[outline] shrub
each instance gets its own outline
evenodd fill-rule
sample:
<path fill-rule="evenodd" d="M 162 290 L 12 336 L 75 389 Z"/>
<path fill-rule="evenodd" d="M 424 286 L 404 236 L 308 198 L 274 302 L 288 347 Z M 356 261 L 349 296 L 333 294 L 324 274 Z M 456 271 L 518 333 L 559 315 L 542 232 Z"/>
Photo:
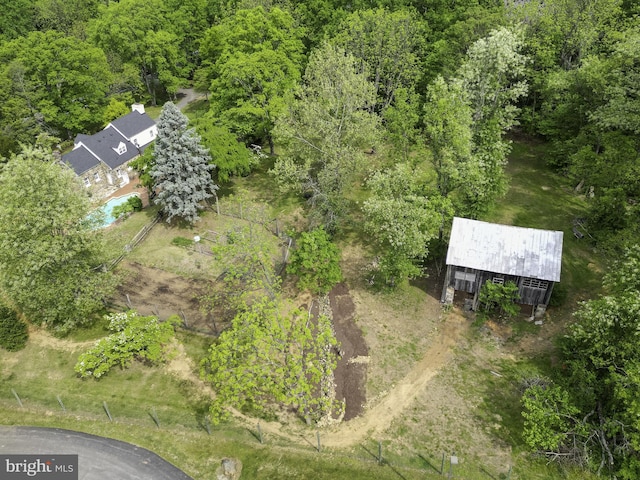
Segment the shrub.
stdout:
<path fill-rule="evenodd" d="M 142 200 L 137 196 L 131 196 L 124 204 L 116 206 L 112 209 L 112 214 L 115 218 L 119 218 L 124 215 L 131 213 L 135 211 L 142 211 Z"/>
<path fill-rule="evenodd" d="M 165 360 L 165 347 L 174 337 L 174 326 L 179 323 L 179 318 L 175 316 L 162 323 L 155 316 L 141 317 L 134 310 L 124 313 L 115 313 L 105 317 L 110 321 L 109 327 L 114 333 L 98 341 L 92 349 L 80 355 L 74 369 L 82 377 L 89 377 L 100 378 L 116 365 L 125 368 L 135 359 L 154 365 L 160 363 Z"/>
<path fill-rule="evenodd" d="M 482 312 L 486 314 L 496 313 L 510 317 L 514 316 L 519 312 L 519 307 L 514 302 L 519 298 L 517 285 L 513 281 L 508 281 L 503 284 L 495 283 L 487 280 L 481 287 L 479 298 Z"/>
<path fill-rule="evenodd" d="M 15 311 L 5 306 L 0 306 L 0 347 L 1 347 L 9 351 L 17 351 L 25 347 L 28 337 L 28 331 L 27 326 L 17 315 Z"/>

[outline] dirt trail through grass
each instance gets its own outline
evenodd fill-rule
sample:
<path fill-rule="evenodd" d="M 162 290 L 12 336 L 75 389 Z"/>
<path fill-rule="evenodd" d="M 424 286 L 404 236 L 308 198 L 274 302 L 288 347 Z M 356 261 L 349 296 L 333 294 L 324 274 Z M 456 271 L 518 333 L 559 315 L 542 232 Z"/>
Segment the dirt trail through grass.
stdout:
<path fill-rule="evenodd" d="M 433 345 L 427 351 L 421 360 L 412 368 L 407 375 L 394 385 L 387 395 L 357 418 L 334 427 L 322 435 L 323 445 L 330 447 L 348 447 L 360 443 L 368 436 L 382 432 L 389 428 L 393 420 L 401 414 L 426 387 L 428 383 L 438 372 L 443 366 L 453 358 L 453 349 L 456 344 L 468 327 L 468 321 L 456 311 L 452 311 L 446 317 L 444 322 L 439 328 L 436 336 L 433 340 Z"/>
<path fill-rule="evenodd" d="M 360 416 L 349 421 L 336 424 L 322 432 L 322 444 L 327 447 L 340 448 L 348 448 L 361 443 L 367 438 L 387 430 L 391 425 L 427 386 L 429 382 L 454 356 L 454 348 L 463 335 L 468 329 L 469 323 L 456 309 L 448 314 L 438 330 L 432 345 L 417 364 L 392 388 L 390 392 Z M 295 433 L 286 430 L 282 423 L 260 421 L 261 430 L 264 434 L 278 436 L 298 442 L 306 435 L 303 431 Z M 238 420 L 245 422 L 248 427 L 255 428 L 256 421 L 232 409 L 233 416 Z"/>

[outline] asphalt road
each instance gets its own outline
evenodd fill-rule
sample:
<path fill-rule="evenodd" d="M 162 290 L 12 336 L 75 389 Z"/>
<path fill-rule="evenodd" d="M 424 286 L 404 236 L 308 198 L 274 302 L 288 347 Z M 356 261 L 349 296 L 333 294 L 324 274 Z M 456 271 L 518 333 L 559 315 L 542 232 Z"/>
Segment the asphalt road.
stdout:
<path fill-rule="evenodd" d="M 78 454 L 78 480 L 193 480 L 189 476 L 151 451 L 128 443 L 78 432 L 60 429 L 29 427 L 8 427 L 0 426 L 0 454 Z"/>

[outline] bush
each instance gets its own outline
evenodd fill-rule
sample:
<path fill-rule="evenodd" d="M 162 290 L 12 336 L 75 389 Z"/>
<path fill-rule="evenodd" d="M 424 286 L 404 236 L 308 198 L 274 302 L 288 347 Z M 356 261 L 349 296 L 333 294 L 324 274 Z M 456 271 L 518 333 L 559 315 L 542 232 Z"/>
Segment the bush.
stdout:
<path fill-rule="evenodd" d="M 13 310 L 5 306 L 0 306 L 0 347 L 1 347 L 9 351 L 17 351 L 25 347 L 28 337 L 28 331 L 27 326 L 17 315 Z"/>
<path fill-rule="evenodd" d="M 135 211 L 142 211 L 142 200 L 137 196 L 133 196 L 128 199 L 124 204 L 116 206 L 112 209 L 112 214 L 115 218 L 119 218 L 124 215 L 131 213 Z"/>
<path fill-rule="evenodd" d="M 565 303 L 568 293 L 567 287 L 564 284 L 558 283 L 554 285 L 550 299 L 549 305 L 553 307 L 557 307 L 561 306 Z"/>
<path fill-rule="evenodd" d="M 171 242 L 173 245 L 183 247 L 189 247 L 193 245 L 194 243 L 195 242 L 191 239 L 186 238 L 182 237 L 174 237 Z"/>
<path fill-rule="evenodd" d="M 82 377 L 89 377 L 100 378 L 116 365 L 125 368 L 135 359 L 141 360 L 151 365 L 155 365 L 165 360 L 165 347 L 174 337 L 174 326 L 179 323 L 179 318 L 175 316 L 162 323 L 155 316 L 141 317 L 134 310 L 124 313 L 115 313 L 106 317 L 110 322 L 109 327 L 114 333 L 98 341 L 92 349 L 80 355 L 74 369 Z"/>
<path fill-rule="evenodd" d="M 519 308 L 514 302 L 518 300 L 518 287 L 514 282 L 508 281 L 503 284 L 495 283 L 487 281 L 481 286 L 479 297 L 482 312 L 486 314 L 496 313 L 511 317 L 515 316 L 518 312 Z"/>

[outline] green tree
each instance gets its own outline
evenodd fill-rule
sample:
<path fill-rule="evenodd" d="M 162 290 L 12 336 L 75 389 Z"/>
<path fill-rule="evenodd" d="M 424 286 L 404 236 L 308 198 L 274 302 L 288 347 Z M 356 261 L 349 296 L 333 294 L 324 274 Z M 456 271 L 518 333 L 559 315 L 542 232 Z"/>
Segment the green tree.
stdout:
<path fill-rule="evenodd" d="M 470 182 L 474 180 L 479 167 L 472 154 L 473 142 L 472 127 L 472 111 L 468 101 L 468 95 L 461 82 L 455 80 L 448 83 L 441 77 L 437 77 L 429 87 L 427 93 L 427 101 L 424 107 L 424 131 L 428 146 L 431 152 L 431 158 L 436 174 L 436 186 L 441 196 L 446 198 L 462 183 Z"/>
<path fill-rule="evenodd" d="M 225 241 L 215 244 L 212 248 L 213 256 L 217 263 L 216 267 L 222 271 L 221 282 L 213 286 L 209 294 L 204 300 L 204 308 L 215 316 L 225 321 L 232 319 L 242 309 L 252 305 L 256 300 L 265 297 L 274 300 L 279 296 L 281 280 L 276 271 L 276 260 L 278 253 L 273 237 L 260 226 L 250 222 L 248 226 L 232 229 L 225 232 Z M 237 202 L 244 202 L 241 197 Z"/>
<path fill-rule="evenodd" d="M 34 5 L 35 11 L 35 24 L 38 30 L 57 30 L 69 36 L 73 35 L 84 40 L 86 36 L 85 32 L 86 24 L 90 19 L 95 18 L 98 14 L 98 7 L 101 0 L 36 0 Z"/>
<path fill-rule="evenodd" d="M 138 178 L 141 185 L 145 187 L 150 191 L 154 188 L 154 181 L 151 175 L 154 164 L 154 159 L 155 143 L 150 144 L 140 156 L 129 162 L 128 166 L 132 167 L 137 171 L 139 178 Z"/>
<path fill-rule="evenodd" d="M 512 281 L 508 281 L 503 284 L 497 283 L 490 281 L 485 281 L 480 289 L 479 300 L 482 312 L 486 315 L 496 313 L 510 317 L 514 317 L 519 311 L 519 307 L 515 302 L 519 299 L 518 286 Z"/>
<path fill-rule="evenodd" d="M 216 166 L 215 174 L 219 182 L 228 182 L 232 176 L 243 176 L 250 173 L 254 158 L 250 150 L 242 143 L 238 141 L 236 135 L 232 134 L 226 127 L 219 125 L 212 117 L 202 117 L 193 122 L 194 127 L 202 139 L 203 145 L 209 150 L 212 161 Z"/>
<path fill-rule="evenodd" d="M 41 131 L 52 132 L 66 139 L 72 133 L 91 130 L 100 126 L 111 81 L 111 76 L 105 55 L 101 50 L 75 38 L 67 37 L 57 31 L 31 32 L 27 37 L 19 38 L 0 46 L 0 121 L 5 128 L 20 140 L 30 143 Z"/>
<path fill-rule="evenodd" d="M 112 97 L 109 102 L 105 110 L 103 117 L 104 124 L 106 125 L 111 122 L 111 121 L 126 115 L 130 112 L 130 108 L 125 102 Z"/>
<path fill-rule="evenodd" d="M 417 83 L 420 76 L 419 59 L 424 50 L 424 41 L 425 29 L 417 14 L 409 10 L 390 11 L 379 8 L 374 10 L 358 10 L 352 13 L 343 21 L 338 34 L 331 40 L 368 66 L 369 79 L 373 84 L 377 95 L 376 110 L 381 112 L 393 102 L 397 88 L 409 88 Z"/>
<path fill-rule="evenodd" d="M 50 153 L 25 147 L 23 153 L 10 159 L 0 174 L 0 286 L 10 300 L 31 322 L 44 324 L 61 332 L 90 322 L 94 313 L 104 308 L 102 301 L 110 295 L 114 286 L 114 276 L 101 270 L 103 245 L 100 230 L 95 230 L 89 215 L 92 207 L 85 191 L 72 171 L 57 164 Z"/>
<path fill-rule="evenodd" d="M 180 50 L 180 41 L 169 20 L 166 6 L 162 0 L 121 0 L 101 7 L 99 16 L 91 21 L 87 28 L 89 35 L 93 42 L 107 53 L 113 71 L 117 78 L 117 88 L 121 91 L 135 91 L 137 98 L 146 94 L 155 106 L 160 95 L 174 96 L 187 74 L 188 68 L 185 57 Z"/>
<path fill-rule="evenodd" d="M 616 478 L 633 479 L 640 473 L 640 425 L 637 420 L 640 413 L 640 358 L 636 340 L 640 327 L 640 297 L 638 293 L 636 277 L 638 251 L 634 248 L 606 274 L 605 285 L 609 290 L 608 294 L 582 303 L 575 313 L 575 321 L 560 342 L 561 367 L 554 379 L 558 387 L 548 394 L 536 392 L 529 407 L 525 398 L 525 438 L 533 449 L 542 449 L 552 457 L 558 453 L 568 454 L 576 462 L 596 468 L 599 472 L 605 468 Z"/>
<path fill-rule="evenodd" d="M 17 38 L 22 36 L 26 36 L 29 32 L 35 29 L 34 22 L 34 9 L 32 0 L 0 0 L 0 11 L 4 12 L 0 18 L 0 42 Z"/>
<path fill-rule="evenodd" d="M 340 252 L 323 228 L 317 228 L 309 232 L 303 232 L 296 243 L 296 247 L 291 256 L 290 262 L 287 267 L 287 272 L 298 276 L 298 288 L 302 290 L 308 289 L 319 295 L 328 293 L 336 284 L 342 280 L 342 273 L 340 267 Z"/>
<path fill-rule="evenodd" d="M 175 216 L 191 223 L 199 219 L 198 212 L 202 207 L 202 202 L 211 196 L 218 187 L 212 182 L 211 171 L 215 166 L 210 163 L 210 157 L 208 152 L 201 144 L 201 139 L 194 129 L 187 129 L 188 120 L 172 102 L 167 102 L 163 107 L 157 124 L 158 132 L 153 154 L 154 163 L 150 173 L 159 192 L 154 200 L 155 204 L 160 204 L 169 223 Z"/>
<path fill-rule="evenodd" d="M 435 195 L 431 199 L 426 189 L 427 178 L 424 173 L 406 164 L 397 164 L 392 170 L 374 173 L 366 183 L 372 193 L 362 206 L 366 219 L 365 230 L 374 240 L 382 253 L 379 268 L 380 273 L 388 284 L 397 286 L 408 278 L 414 278 L 422 273 L 421 261 L 428 256 L 429 243 L 437 237 L 446 219 L 451 217 L 452 213 L 447 200 Z"/>
<path fill-rule="evenodd" d="M 548 451 L 558 451 L 562 445 L 567 444 L 575 435 L 574 429 L 577 423 L 575 416 L 579 413 L 579 409 L 572 405 L 569 395 L 561 386 L 550 384 L 548 385 L 533 385 L 526 390 L 522 398 L 524 423 L 523 436 L 526 444 L 533 450 Z"/>
<path fill-rule="evenodd" d="M 506 192 L 506 182 L 504 170 L 511 144 L 504 139 L 504 134 L 516 124 L 517 108 L 516 101 L 527 93 L 527 84 L 523 77 L 526 58 L 521 52 L 522 42 L 520 35 L 506 28 L 502 28 L 491 32 L 489 36 L 479 40 L 470 47 L 465 61 L 458 72 L 472 110 L 473 155 L 481 169 L 475 182 L 466 183 L 461 191 L 465 199 L 466 214 L 475 217 L 492 205 L 495 200 Z"/>
<path fill-rule="evenodd" d="M 356 59 L 339 48 L 326 44 L 311 55 L 301 90 L 291 102 L 289 112 L 278 119 L 274 134 L 286 151 L 276 161 L 272 172 L 282 189 L 296 191 L 308 197 L 311 208 L 312 222 L 316 225 L 324 225 L 328 232 L 335 230 L 344 214 L 346 206 L 346 192 L 351 186 L 364 164 L 364 149 L 374 146 L 377 140 L 379 117 L 369 111 L 375 100 L 375 89 L 359 66 Z"/>
<path fill-rule="evenodd" d="M 394 97 L 392 104 L 385 108 L 382 113 L 384 121 L 386 139 L 392 145 L 392 155 L 399 157 L 405 162 L 409 161 L 410 154 L 413 147 L 420 143 L 420 130 L 418 126 L 420 119 L 419 107 L 420 105 L 420 98 L 418 94 L 406 88 L 399 88 L 395 90 Z"/>
<path fill-rule="evenodd" d="M 233 132 L 246 141 L 258 139 L 268 142 L 272 155 L 275 151 L 271 132 L 276 120 L 287 108 L 283 97 L 299 82 L 303 57 L 302 30 L 296 26 L 291 14 L 276 7 L 267 10 L 261 6 L 246 10 L 239 10 L 209 31 L 203 43 L 205 77 L 211 78 L 211 114 L 219 119 Z"/>
<path fill-rule="evenodd" d="M 265 298 L 239 313 L 234 319 L 231 327 L 223 332 L 211 347 L 207 356 L 202 363 L 202 377 L 213 385 L 216 395 L 209 410 L 215 423 L 228 416 L 225 407 L 232 407 L 261 414 L 271 412 L 278 407 L 292 408 L 308 421 L 317 421 L 331 413 L 336 407 L 336 402 L 326 390 L 326 380 L 337 364 L 333 347 L 337 345 L 329 319 L 322 315 L 312 321 L 306 312 L 283 308 Z"/>

